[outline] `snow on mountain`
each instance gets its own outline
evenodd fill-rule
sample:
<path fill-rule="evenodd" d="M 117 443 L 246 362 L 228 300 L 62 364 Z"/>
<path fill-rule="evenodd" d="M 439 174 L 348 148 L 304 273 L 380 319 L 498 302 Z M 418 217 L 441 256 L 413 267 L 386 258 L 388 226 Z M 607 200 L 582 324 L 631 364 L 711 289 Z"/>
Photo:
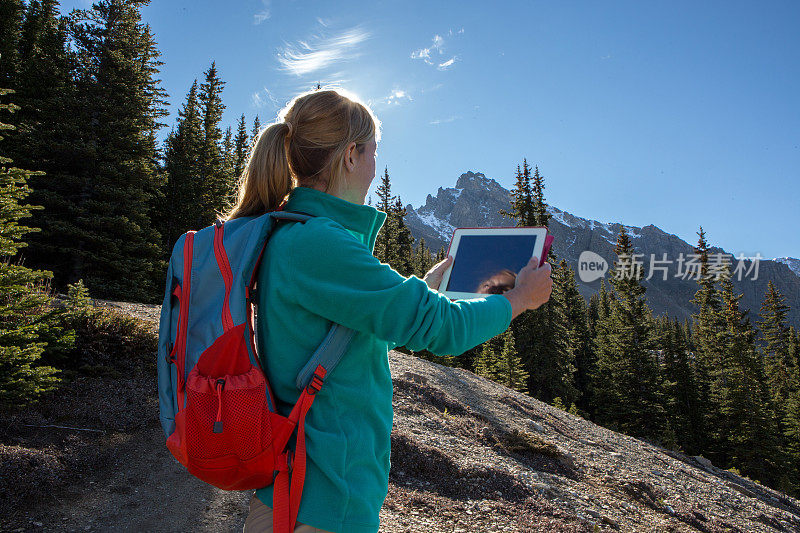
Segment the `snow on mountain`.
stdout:
<path fill-rule="evenodd" d="M 794 273 L 800 276 L 800 259 L 791 257 L 784 257 L 780 258 L 773 258 L 774 261 L 786 264 Z"/>
<path fill-rule="evenodd" d="M 440 235 L 444 239 L 448 240 L 452 237 L 455 227 L 446 220 L 441 220 L 438 218 L 432 213 L 417 213 L 417 215 L 422 222 L 430 227 Z"/>
<path fill-rule="evenodd" d="M 561 210 L 549 204 L 547 208 L 553 219 L 570 228 L 588 229 L 593 231 L 597 229 L 606 232 L 609 236 L 604 239 L 613 245 L 616 245 L 616 235 L 618 234 L 620 225 L 612 223 L 603 223 L 593 220 L 582 218 Z M 641 237 L 641 229 L 633 226 L 623 226 L 631 239 L 633 239 Z"/>

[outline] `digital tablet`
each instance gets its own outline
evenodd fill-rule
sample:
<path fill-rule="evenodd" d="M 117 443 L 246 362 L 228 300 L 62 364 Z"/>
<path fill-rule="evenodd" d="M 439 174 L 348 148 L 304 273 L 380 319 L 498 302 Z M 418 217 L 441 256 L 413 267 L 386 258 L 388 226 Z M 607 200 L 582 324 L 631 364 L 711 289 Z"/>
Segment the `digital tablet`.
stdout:
<path fill-rule="evenodd" d="M 516 275 L 534 255 L 540 258 L 540 265 L 544 263 L 552 237 L 548 235 L 546 226 L 520 227 L 455 228 L 447 254 L 453 257 L 453 263 L 445 272 L 438 290 L 452 300 L 484 297 L 490 294 L 501 294 L 514 287 Z"/>

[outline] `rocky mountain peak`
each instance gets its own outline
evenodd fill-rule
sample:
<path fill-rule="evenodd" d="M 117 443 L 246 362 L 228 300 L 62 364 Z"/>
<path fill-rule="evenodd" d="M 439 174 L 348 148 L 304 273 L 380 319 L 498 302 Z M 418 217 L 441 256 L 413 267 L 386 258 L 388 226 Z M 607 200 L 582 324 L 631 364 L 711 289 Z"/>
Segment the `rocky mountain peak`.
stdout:
<path fill-rule="evenodd" d="M 482 186 L 487 179 L 483 173 L 475 173 L 471 171 L 466 171 L 468 172 L 462 174 L 458 179 L 456 183 L 456 188 L 459 189 L 469 188 L 473 188 L 477 186 Z"/>

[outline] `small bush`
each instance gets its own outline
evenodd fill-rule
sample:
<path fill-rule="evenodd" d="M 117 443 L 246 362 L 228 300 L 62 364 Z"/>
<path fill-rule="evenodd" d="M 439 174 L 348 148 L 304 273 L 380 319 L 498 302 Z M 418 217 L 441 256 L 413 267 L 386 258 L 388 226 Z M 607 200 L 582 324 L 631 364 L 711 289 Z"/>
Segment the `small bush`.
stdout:
<path fill-rule="evenodd" d="M 546 441 L 537 435 L 515 429 L 508 433 L 504 434 L 500 440 L 501 444 L 509 451 L 524 455 L 533 454 L 539 454 L 551 457 L 559 457 L 560 453 L 556 445 Z"/>
<path fill-rule="evenodd" d="M 64 303 L 65 311 L 62 316 L 64 328 L 74 331 L 75 341 L 70 347 L 48 354 L 51 364 L 65 370 L 73 370 L 83 374 L 117 377 L 123 372 L 153 371 L 154 359 L 152 355 L 157 349 L 157 335 L 146 322 L 112 309 L 94 306 L 82 281 L 70 286 L 66 301 Z"/>
<path fill-rule="evenodd" d="M 0 320 L 0 405 L 3 411 L 12 412 L 37 403 L 44 394 L 58 390 L 61 380 L 70 380 L 79 375 L 100 377 L 119 378 L 126 374 L 154 373 L 155 358 L 151 356 L 157 349 L 157 335 L 146 322 L 114 310 L 95 306 L 82 282 L 70 285 L 66 298 L 58 299 L 50 288 L 49 279 L 17 288 L 13 294 L 0 295 L 0 309 L 14 308 L 25 310 L 12 315 L 6 312 L 13 319 Z"/>

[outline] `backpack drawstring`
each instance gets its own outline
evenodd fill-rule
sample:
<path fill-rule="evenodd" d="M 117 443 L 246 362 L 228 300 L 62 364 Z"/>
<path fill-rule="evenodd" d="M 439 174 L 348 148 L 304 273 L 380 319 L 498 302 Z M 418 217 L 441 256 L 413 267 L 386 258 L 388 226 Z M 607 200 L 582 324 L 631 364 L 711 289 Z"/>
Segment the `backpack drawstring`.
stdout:
<path fill-rule="evenodd" d="M 222 433 L 223 429 L 223 423 L 221 419 L 222 402 L 221 393 L 224 387 L 225 383 L 224 379 L 221 378 L 216 380 L 215 387 L 215 391 L 217 395 L 218 401 L 218 408 L 216 420 L 213 425 L 213 433 Z"/>

